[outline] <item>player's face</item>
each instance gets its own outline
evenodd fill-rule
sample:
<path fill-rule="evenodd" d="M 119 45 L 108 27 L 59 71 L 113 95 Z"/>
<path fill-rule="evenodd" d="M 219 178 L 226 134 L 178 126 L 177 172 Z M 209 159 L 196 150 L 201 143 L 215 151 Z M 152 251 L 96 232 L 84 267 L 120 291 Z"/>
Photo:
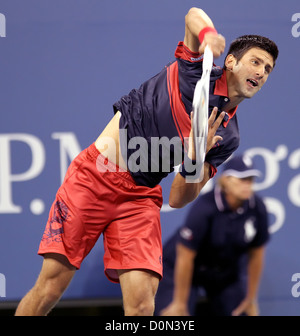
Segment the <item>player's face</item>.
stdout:
<path fill-rule="evenodd" d="M 238 62 L 235 60 L 232 65 L 233 83 L 232 83 L 235 90 L 236 95 L 242 98 L 251 98 L 260 90 L 267 80 L 269 75 L 273 68 L 274 64 L 272 56 L 264 50 L 259 48 L 253 48 L 248 50 Z"/>
<path fill-rule="evenodd" d="M 253 194 L 253 177 L 243 178 L 239 178 L 231 176 L 227 176 L 226 190 L 227 194 L 230 194 L 230 196 L 238 201 L 244 201 L 249 199 Z"/>

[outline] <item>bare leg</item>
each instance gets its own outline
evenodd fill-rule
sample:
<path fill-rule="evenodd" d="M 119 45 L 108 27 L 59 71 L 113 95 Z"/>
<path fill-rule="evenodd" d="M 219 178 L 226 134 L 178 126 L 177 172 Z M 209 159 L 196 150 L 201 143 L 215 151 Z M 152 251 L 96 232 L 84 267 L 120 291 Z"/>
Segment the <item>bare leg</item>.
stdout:
<path fill-rule="evenodd" d="M 154 305 L 155 295 L 158 287 L 159 281 L 159 277 L 157 273 L 151 271 L 145 270 L 118 270 L 121 288 L 123 296 L 123 304 L 124 308 L 125 316 L 152 316 L 154 312 Z"/>
<path fill-rule="evenodd" d="M 34 286 L 25 296 L 18 305 L 15 315 L 18 316 L 36 316 L 47 315 L 59 300 L 72 279 L 77 269 L 69 263 L 66 257 L 60 254 L 49 253 L 45 255 L 41 271 L 39 276 Z"/>

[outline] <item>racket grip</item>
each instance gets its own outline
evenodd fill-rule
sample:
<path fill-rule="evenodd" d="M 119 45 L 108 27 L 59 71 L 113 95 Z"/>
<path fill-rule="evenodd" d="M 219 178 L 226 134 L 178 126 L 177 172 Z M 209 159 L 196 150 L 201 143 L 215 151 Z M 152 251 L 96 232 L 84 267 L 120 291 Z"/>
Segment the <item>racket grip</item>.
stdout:
<path fill-rule="evenodd" d="M 209 74 L 212 68 L 213 60 L 213 54 L 209 46 L 206 46 L 204 51 L 203 60 L 203 71 L 205 74 L 208 70 Z"/>

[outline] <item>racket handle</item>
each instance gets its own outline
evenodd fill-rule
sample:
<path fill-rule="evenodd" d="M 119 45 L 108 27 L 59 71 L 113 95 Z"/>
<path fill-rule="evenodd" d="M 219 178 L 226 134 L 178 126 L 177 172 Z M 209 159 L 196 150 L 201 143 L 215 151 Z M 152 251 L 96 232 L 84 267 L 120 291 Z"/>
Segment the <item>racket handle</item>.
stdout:
<path fill-rule="evenodd" d="M 213 61 L 213 54 L 209 46 L 206 46 L 204 50 L 203 61 L 203 73 L 207 72 L 211 72 Z"/>

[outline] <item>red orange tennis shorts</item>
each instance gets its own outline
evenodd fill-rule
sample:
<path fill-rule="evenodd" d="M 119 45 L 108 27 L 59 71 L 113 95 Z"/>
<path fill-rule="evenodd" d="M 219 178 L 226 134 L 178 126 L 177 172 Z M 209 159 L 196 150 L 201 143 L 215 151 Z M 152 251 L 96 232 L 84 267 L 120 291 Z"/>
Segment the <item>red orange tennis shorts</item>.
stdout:
<path fill-rule="evenodd" d="M 119 282 L 117 269 L 145 269 L 154 271 L 162 277 L 162 249 L 160 219 L 160 210 L 162 203 L 162 191 L 159 185 L 153 188 L 136 185 L 129 172 L 123 170 L 105 159 L 92 144 L 75 158 L 69 167 L 63 183 L 56 194 L 56 198 L 50 210 L 48 221 L 39 247 L 38 254 L 43 255 L 47 253 L 58 253 L 66 256 L 71 264 L 79 269 L 83 259 L 88 255 L 102 232 L 104 241 L 104 262 L 105 274 L 111 282 Z"/>

